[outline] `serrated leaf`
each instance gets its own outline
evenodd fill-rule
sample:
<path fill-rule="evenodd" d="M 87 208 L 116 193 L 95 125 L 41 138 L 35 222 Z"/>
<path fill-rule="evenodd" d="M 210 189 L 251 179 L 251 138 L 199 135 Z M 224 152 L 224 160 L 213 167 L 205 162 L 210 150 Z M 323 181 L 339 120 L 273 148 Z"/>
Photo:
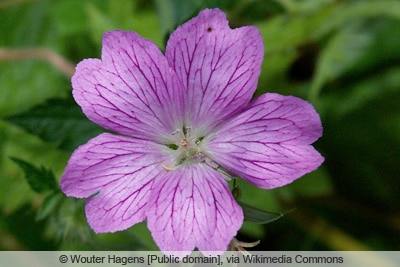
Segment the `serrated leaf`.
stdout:
<path fill-rule="evenodd" d="M 48 217 L 55 209 L 60 203 L 63 197 L 63 196 L 60 191 L 57 191 L 52 194 L 48 195 L 43 201 L 41 205 L 39 207 L 36 216 L 36 220 L 40 221 Z"/>
<path fill-rule="evenodd" d="M 255 223 L 260 224 L 267 224 L 277 220 L 283 217 L 285 213 L 271 212 L 265 211 L 251 206 L 242 202 L 239 202 L 239 204 L 242 208 L 244 213 L 244 220 L 246 221 Z"/>
<path fill-rule="evenodd" d="M 93 137 L 105 131 L 101 127 L 88 120 L 84 115 L 78 105 L 74 102 L 72 98 L 62 99 L 57 98 L 49 100 L 44 104 L 35 107 L 25 112 L 7 117 L 6 120 L 25 129 L 26 131 L 39 137 L 43 140 L 49 142 L 53 142 L 57 144 L 59 148 L 70 152 Z"/>
<path fill-rule="evenodd" d="M 58 185 L 55 176 L 52 171 L 44 168 L 45 167 L 38 168 L 30 163 L 15 157 L 10 158 L 21 168 L 22 168 L 25 174 L 25 177 L 32 190 L 38 193 L 42 193 L 46 191 L 54 190 L 58 190 Z"/>

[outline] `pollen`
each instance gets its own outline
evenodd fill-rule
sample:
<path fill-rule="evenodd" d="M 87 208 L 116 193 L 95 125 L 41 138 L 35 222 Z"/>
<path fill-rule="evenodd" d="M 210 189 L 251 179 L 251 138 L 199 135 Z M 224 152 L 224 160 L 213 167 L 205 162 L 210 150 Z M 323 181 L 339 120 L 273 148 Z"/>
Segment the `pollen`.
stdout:
<path fill-rule="evenodd" d="M 186 147 L 188 146 L 188 141 L 185 137 L 185 139 L 180 140 L 180 142 L 179 142 L 181 146 Z"/>

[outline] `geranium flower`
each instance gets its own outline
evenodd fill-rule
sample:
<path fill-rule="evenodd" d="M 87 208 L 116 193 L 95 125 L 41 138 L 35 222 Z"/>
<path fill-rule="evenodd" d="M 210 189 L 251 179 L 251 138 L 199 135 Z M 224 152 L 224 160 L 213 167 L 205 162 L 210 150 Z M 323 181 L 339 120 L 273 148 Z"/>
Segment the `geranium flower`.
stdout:
<path fill-rule="evenodd" d="M 318 167 L 324 160 L 311 144 L 323 134 L 320 119 L 312 105 L 298 98 L 269 93 L 250 101 L 255 92 L 263 58 L 263 41 L 256 27 L 245 27 L 230 29 L 224 13 L 217 9 L 206 9 L 197 16 L 179 27 L 171 35 L 164 55 L 154 43 L 141 37 L 137 33 L 118 30 L 104 33 L 102 59 L 86 59 L 79 63 L 72 78 L 73 96 L 88 118 L 101 126 L 118 134 L 103 133 L 76 149 L 70 159 L 61 180 L 61 189 L 66 195 L 81 198 L 88 198 L 86 205 L 86 214 L 89 225 L 97 233 L 121 231 L 145 220 L 154 239 L 161 251 L 191 251 L 196 247 L 201 251 L 225 251 L 243 223 L 243 212 L 231 194 L 227 180 L 232 175 L 238 176 L 252 184 L 267 189 L 283 186 Z"/>

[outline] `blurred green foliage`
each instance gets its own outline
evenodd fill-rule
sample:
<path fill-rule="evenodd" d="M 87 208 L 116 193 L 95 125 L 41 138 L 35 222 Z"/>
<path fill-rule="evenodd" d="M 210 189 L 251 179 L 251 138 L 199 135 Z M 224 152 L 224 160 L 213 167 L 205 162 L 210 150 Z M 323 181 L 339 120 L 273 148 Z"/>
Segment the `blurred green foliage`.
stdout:
<path fill-rule="evenodd" d="M 163 49 L 170 33 L 179 25 L 207 7 L 219 7 L 227 13 L 231 26 L 256 25 L 265 40 L 265 57 L 257 93 L 274 92 L 299 96 L 312 102 L 320 114 L 324 128 L 324 135 L 315 145 L 327 159 L 321 168 L 286 187 L 268 191 L 262 190 L 238 180 L 242 202 L 251 207 L 246 214 L 253 214 L 252 222 L 245 222 L 238 238 L 247 241 L 262 240 L 256 250 L 400 250 L 400 228 L 400 123 L 400 1 L 394 0 L 216 0 L 156 0 L 152 1 L 140 0 L 57 0 L 2 0 L 0 4 L 0 243 L 1 250 L 150 250 L 157 249 L 144 222 L 120 233 L 96 235 L 89 229 L 84 216 L 84 200 L 66 198 L 53 183 L 61 176 L 71 152 L 75 148 L 103 130 L 86 119 L 72 99 L 68 68 L 58 66 L 43 54 L 20 54 L 27 49 L 40 49 L 58 54 L 68 62 L 75 64 L 84 58 L 101 56 L 101 35 L 107 30 L 120 29 L 135 31 L 152 40 Z M 265 222 L 282 214 L 283 218 L 268 224 L 258 224 L 253 222 Z M 54 185 L 47 188 L 43 181 Z"/>

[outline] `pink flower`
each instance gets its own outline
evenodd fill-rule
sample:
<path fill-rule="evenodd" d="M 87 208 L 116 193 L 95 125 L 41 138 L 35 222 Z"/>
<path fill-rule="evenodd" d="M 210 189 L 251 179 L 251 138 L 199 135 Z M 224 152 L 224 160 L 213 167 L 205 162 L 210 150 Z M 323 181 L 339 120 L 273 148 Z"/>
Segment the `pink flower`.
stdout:
<path fill-rule="evenodd" d="M 171 34 L 164 56 L 153 42 L 142 38 L 134 32 L 114 31 L 104 34 L 102 59 L 86 59 L 78 64 L 72 80 L 73 96 L 89 119 L 119 135 L 103 133 L 76 149 L 69 161 L 61 181 L 61 188 L 66 195 L 81 198 L 88 198 L 86 205 L 86 214 L 89 225 L 96 233 L 120 231 L 145 220 L 156 243 L 162 251 L 191 251 L 196 247 L 201 251 L 224 251 L 243 223 L 243 212 L 232 196 L 226 179 L 231 173 L 259 187 L 269 189 L 285 185 L 305 174 L 316 169 L 323 161 L 321 155 L 310 145 L 322 135 L 320 118 L 312 106 L 300 98 L 269 93 L 250 101 L 256 88 L 263 58 L 263 41 L 256 27 L 245 27 L 230 29 L 224 13 L 217 9 L 207 9 L 178 28 Z"/>

